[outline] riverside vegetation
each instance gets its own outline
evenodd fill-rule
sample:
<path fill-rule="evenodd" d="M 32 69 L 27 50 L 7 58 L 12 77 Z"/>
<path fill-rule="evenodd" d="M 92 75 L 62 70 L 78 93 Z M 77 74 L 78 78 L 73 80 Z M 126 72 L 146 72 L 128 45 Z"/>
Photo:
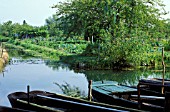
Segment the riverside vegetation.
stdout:
<path fill-rule="evenodd" d="M 170 20 L 162 18 L 162 15 L 166 15 L 167 13 L 164 9 L 164 5 L 161 0 L 153 0 L 151 1 L 145 0 L 86 0 L 71 0 L 73 1 L 62 2 L 57 4 L 51 7 L 57 9 L 57 13 L 46 19 L 46 23 L 44 26 L 36 27 L 30 25 L 24 20 L 22 25 L 17 23 L 12 23 L 12 21 L 8 21 L 0 25 L 0 41 L 4 43 L 8 48 L 15 48 L 21 50 L 29 55 L 34 56 L 39 56 L 43 58 L 48 58 L 58 60 L 70 64 L 73 68 L 94 69 L 112 69 L 123 68 L 127 67 L 134 68 L 141 66 L 157 66 L 161 65 L 162 58 L 161 50 L 163 46 L 165 50 L 164 60 L 168 63 L 170 59 Z"/>

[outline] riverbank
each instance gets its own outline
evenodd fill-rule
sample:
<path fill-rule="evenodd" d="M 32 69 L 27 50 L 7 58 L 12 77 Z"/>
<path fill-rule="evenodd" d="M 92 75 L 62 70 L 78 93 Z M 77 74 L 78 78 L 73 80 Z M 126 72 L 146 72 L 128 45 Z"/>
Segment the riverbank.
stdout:
<path fill-rule="evenodd" d="M 117 50 L 121 52 L 114 53 L 116 52 L 116 47 L 117 46 L 113 47 L 112 56 L 106 55 L 105 53 L 109 52 L 105 48 L 105 46 L 100 45 L 100 50 L 99 48 L 99 44 L 95 43 L 91 43 L 87 41 L 81 40 L 69 40 L 65 41 L 57 40 L 56 41 L 54 37 L 46 38 L 39 37 L 33 38 L 21 39 L 17 39 L 10 37 L 6 37 L 0 36 L 0 41 L 3 42 L 8 49 L 13 49 L 21 51 L 26 55 L 40 58 L 45 59 L 55 60 L 56 61 L 63 62 L 70 65 L 73 69 L 79 69 L 96 70 L 123 69 L 133 69 L 138 68 L 141 66 L 157 66 L 161 65 L 162 60 L 161 51 L 162 47 L 161 46 L 155 47 L 150 47 L 148 48 L 148 52 L 144 55 L 140 61 L 136 61 L 140 56 L 139 57 L 138 54 L 129 55 L 131 54 L 124 54 L 124 51 L 120 50 Z M 165 49 L 164 56 L 165 62 L 169 63 L 170 59 L 170 54 L 169 50 Z M 136 51 L 134 50 L 134 52 L 138 52 Z M 125 45 L 124 50 L 126 47 Z M 139 51 L 142 52 L 144 51 Z"/>

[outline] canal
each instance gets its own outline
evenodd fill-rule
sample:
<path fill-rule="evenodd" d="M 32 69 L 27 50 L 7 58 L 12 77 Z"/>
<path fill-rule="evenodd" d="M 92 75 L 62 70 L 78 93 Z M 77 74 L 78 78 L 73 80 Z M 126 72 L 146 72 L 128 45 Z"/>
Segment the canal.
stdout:
<path fill-rule="evenodd" d="M 88 90 L 88 80 L 94 80 L 92 81 L 103 80 L 113 80 L 126 85 L 136 85 L 141 78 L 161 78 L 162 76 L 162 68 L 144 68 L 136 70 L 120 70 L 122 71 L 114 70 L 75 70 L 71 69 L 68 65 L 50 60 L 43 60 L 39 58 L 27 57 L 18 53 L 9 53 L 11 58 L 9 62 L 4 68 L 2 72 L 0 74 L 0 105 L 9 106 L 11 106 L 7 98 L 7 95 L 13 92 L 20 91 L 25 91 L 26 93 L 27 87 L 26 89 L 27 85 L 29 85 L 31 90 L 41 90 L 53 92 L 62 94 L 65 92 L 64 89 L 71 90 L 76 90 L 80 91 L 81 95 L 86 96 L 87 96 Z M 165 78 L 170 78 L 170 72 L 167 70 L 170 70 L 168 67 L 166 70 Z M 60 88 L 62 87 L 67 87 L 65 88 Z"/>

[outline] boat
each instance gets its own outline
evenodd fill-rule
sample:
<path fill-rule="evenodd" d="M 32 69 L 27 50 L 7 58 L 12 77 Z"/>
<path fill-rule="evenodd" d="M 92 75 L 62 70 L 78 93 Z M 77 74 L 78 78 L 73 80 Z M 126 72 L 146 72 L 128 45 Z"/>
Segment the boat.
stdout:
<path fill-rule="evenodd" d="M 8 107 L 4 106 L 0 106 L 0 112 L 29 112 L 31 111 L 21 109 Z"/>
<path fill-rule="evenodd" d="M 152 91 L 152 94 L 156 94 L 156 92 L 158 96 L 159 95 L 166 92 L 170 92 L 170 80 L 168 79 L 163 79 L 155 78 L 152 78 L 148 79 L 143 79 L 139 80 L 138 86 L 139 85 L 144 87 L 142 88 L 141 86 L 141 89 L 145 88 L 143 89 L 148 90 Z"/>
<path fill-rule="evenodd" d="M 129 112 L 140 112 L 140 110 L 135 109 L 127 108 L 120 106 L 109 105 L 107 104 L 90 101 L 85 100 L 71 97 L 59 94 L 43 91 L 32 91 L 30 92 L 15 92 L 8 95 L 8 98 L 13 108 L 19 108 L 34 111 L 39 111 L 58 112 L 66 112 L 64 111 L 71 112 L 124 112 L 122 111 Z"/>
<path fill-rule="evenodd" d="M 145 94 L 140 94 L 137 88 L 121 85 L 114 81 L 94 81 L 92 85 L 92 95 L 97 101 L 109 104 L 111 104 L 125 107 L 130 108 L 140 109 L 146 111 L 162 112 L 163 111 L 168 107 L 166 103 L 166 107 L 164 106 L 165 102 L 165 97 L 155 96 L 151 96 L 146 94 L 148 93 L 146 91 Z"/>

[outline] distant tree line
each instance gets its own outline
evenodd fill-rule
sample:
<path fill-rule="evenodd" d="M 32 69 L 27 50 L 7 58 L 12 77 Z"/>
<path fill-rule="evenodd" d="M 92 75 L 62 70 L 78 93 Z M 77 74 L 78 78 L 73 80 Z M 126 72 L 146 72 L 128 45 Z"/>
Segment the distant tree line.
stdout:
<path fill-rule="evenodd" d="M 27 38 L 32 38 L 40 36 L 44 37 L 48 37 L 48 31 L 47 31 L 45 26 L 38 27 L 34 27 L 30 25 L 27 24 L 25 20 L 24 20 L 22 25 L 18 23 L 12 23 L 12 21 L 8 20 L 10 21 L 5 22 L 2 24 L 0 24 L 0 35 L 2 35 L 8 37 L 13 37 L 22 39 Z"/>

